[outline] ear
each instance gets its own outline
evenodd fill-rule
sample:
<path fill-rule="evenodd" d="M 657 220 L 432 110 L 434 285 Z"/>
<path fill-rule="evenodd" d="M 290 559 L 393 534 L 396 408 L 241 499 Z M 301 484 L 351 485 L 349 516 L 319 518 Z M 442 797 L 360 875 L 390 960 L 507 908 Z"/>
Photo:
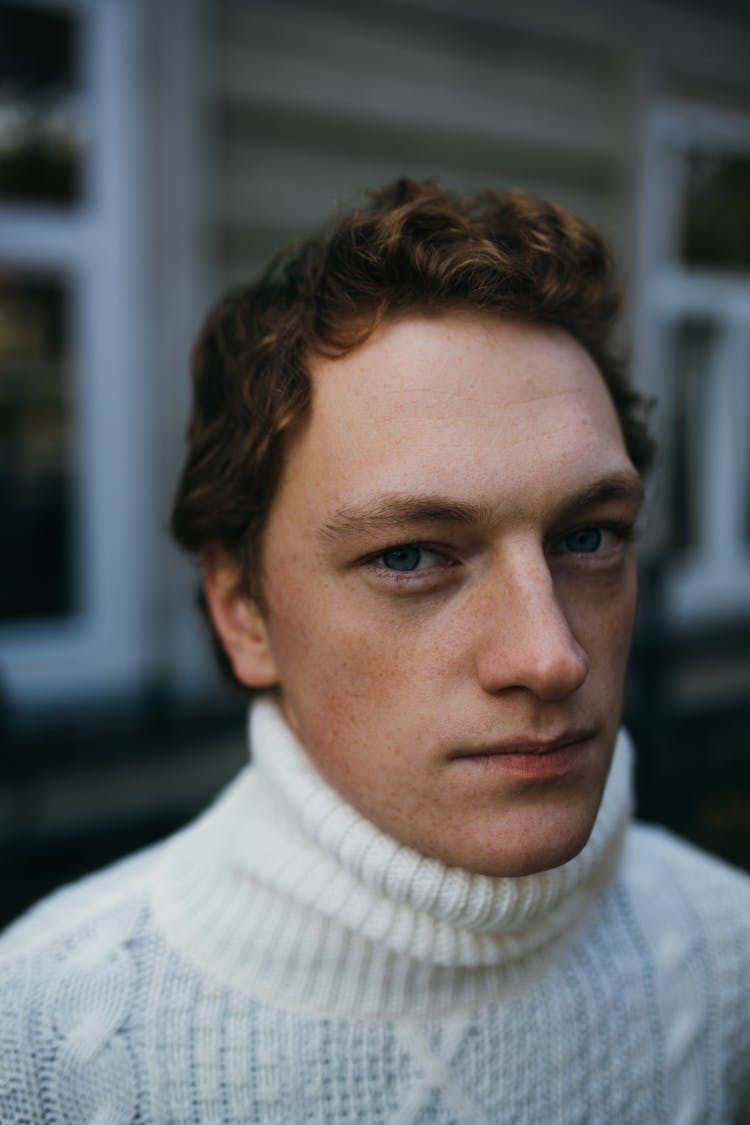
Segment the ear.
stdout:
<path fill-rule="evenodd" d="M 253 688 L 270 687 L 278 683 L 278 673 L 269 642 L 268 629 L 256 601 L 243 592 L 239 565 L 218 554 L 212 553 L 202 557 L 203 588 L 211 619 L 237 679 L 242 683 Z"/>

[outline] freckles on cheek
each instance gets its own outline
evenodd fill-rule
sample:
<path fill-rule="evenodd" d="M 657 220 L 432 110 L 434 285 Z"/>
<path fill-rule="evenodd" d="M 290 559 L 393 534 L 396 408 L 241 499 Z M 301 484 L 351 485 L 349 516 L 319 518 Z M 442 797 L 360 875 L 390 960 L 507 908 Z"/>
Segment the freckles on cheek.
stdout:
<path fill-rule="evenodd" d="M 361 695 L 383 673 L 383 654 L 370 629 L 358 625 L 353 615 L 324 601 L 311 604 L 307 598 L 291 594 L 278 603 L 269 618 L 271 643 L 282 683 L 292 692 L 298 687 L 309 692 L 314 691 L 322 707 L 329 707 L 332 700 L 340 699 L 345 695 Z"/>

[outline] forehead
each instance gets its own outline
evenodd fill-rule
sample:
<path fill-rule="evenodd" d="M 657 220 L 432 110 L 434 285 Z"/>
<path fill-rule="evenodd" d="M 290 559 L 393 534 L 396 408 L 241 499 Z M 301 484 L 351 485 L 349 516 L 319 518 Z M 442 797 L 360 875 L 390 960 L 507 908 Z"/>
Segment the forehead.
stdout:
<path fill-rule="evenodd" d="M 307 421 L 290 443 L 279 495 L 295 488 L 358 502 L 371 490 L 469 493 L 472 502 L 496 502 L 498 489 L 508 495 L 548 491 L 569 478 L 571 487 L 586 486 L 586 475 L 629 467 L 619 422 L 604 381 L 586 350 L 564 330 L 483 315 L 454 313 L 437 317 L 411 316 L 385 322 L 364 344 L 340 359 L 315 358 L 311 361 L 312 403 Z"/>

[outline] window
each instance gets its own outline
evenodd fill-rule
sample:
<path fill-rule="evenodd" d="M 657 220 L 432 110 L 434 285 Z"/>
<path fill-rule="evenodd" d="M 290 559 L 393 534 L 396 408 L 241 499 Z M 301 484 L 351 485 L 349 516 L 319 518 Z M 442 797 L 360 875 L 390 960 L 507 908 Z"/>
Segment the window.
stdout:
<path fill-rule="evenodd" d="M 138 5 L 121 0 L 0 0 L 0 674 L 5 692 L 15 704 L 64 701 L 133 689 L 144 676 L 143 624 L 145 613 L 143 506 L 147 492 L 148 416 L 143 409 L 143 319 L 139 315 L 142 231 L 140 200 L 141 162 L 136 56 Z"/>
<path fill-rule="evenodd" d="M 647 135 L 643 205 L 644 212 L 640 322 L 640 365 L 644 387 L 655 390 L 660 401 L 658 418 L 668 477 L 657 518 L 662 530 L 655 537 L 670 554 L 669 609 L 681 621 L 745 611 L 750 603 L 750 465 L 747 451 L 750 431 L 750 120 L 740 115 L 680 104 L 659 106 L 650 119 Z"/>
<path fill-rule="evenodd" d="M 70 295 L 64 275 L 26 269 L 0 269 L 0 556 L 3 560 L 3 580 L 0 586 L 0 622 L 64 619 L 76 612 L 75 568 L 73 534 L 75 524 L 71 421 Z"/>

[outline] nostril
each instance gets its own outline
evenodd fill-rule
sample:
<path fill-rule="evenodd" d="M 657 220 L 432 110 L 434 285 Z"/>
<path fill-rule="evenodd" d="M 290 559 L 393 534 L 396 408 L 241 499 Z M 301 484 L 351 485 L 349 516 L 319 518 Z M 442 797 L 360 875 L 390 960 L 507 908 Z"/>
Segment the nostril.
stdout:
<path fill-rule="evenodd" d="M 479 678 L 485 690 L 494 694 L 509 689 L 523 689 L 546 701 L 556 701 L 571 695 L 581 687 L 589 675 L 590 665 L 588 654 L 575 637 L 564 614 L 554 598 L 527 598 L 523 600 L 521 612 L 505 613 L 503 630 L 495 628 L 486 637 L 478 663 Z"/>
<path fill-rule="evenodd" d="M 526 686 L 540 698 L 547 700 L 558 700 L 571 694 L 583 685 L 589 673 L 589 664 L 586 654 L 570 634 L 565 645 L 555 650 L 551 648 L 539 658 L 535 664 L 530 662 L 525 676 Z"/>

